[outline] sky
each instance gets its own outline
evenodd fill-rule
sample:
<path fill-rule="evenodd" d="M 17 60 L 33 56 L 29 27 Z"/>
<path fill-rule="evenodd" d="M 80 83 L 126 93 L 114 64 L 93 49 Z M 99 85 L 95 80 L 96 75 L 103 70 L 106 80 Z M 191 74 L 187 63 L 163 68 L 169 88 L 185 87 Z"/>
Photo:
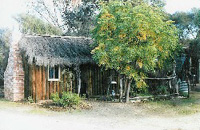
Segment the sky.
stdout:
<path fill-rule="evenodd" d="M 16 27 L 17 23 L 16 22 L 13 18 L 14 17 L 18 14 L 25 12 L 26 12 L 26 1 L 29 1 L 27 0 L 0 0 L 0 28 L 8 28 L 12 30 Z"/>
<path fill-rule="evenodd" d="M 190 11 L 191 9 L 192 8 L 197 7 L 195 8 L 200 8 L 200 0 L 166 0 L 167 3 L 165 8 L 168 13 L 172 14 L 176 12 L 177 11 L 182 11 L 187 12 L 185 11 Z"/>
<path fill-rule="evenodd" d="M 12 18 L 14 17 L 18 14 L 23 13 L 25 13 L 27 9 L 26 5 L 29 0 L 0 0 L 0 28 L 9 28 L 11 30 L 15 30 L 13 29 L 17 28 L 17 22 Z M 172 14 L 176 12 L 177 11 L 190 11 L 192 7 L 200 8 L 200 0 L 166 0 L 166 4 L 165 8 L 167 12 Z"/>

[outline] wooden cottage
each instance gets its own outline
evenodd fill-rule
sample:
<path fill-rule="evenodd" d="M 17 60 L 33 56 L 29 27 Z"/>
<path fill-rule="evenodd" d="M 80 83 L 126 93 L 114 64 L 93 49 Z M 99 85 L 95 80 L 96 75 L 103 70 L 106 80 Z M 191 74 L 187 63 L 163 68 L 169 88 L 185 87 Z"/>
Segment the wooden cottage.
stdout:
<path fill-rule="evenodd" d="M 92 41 L 90 38 L 80 37 L 75 37 L 65 36 L 61 37 L 51 36 L 33 36 L 23 35 L 19 41 L 14 41 L 11 45 L 7 68 L 4 75 L 5 79 L 4 82 L 4 86 L 5 98 L 14 101 L 22 100 L 31 96 L 35 101 L 41 100 L 45 100 L 50 99 L 51 94 L 57 92 L 61 94 L 63 90 L 64 91 L 71 91 L 75 93 L 82 94 L 88 94 L 89 96 L 98 95 L 105 95 L 108 91 L 109 82 L 114 79 L 116 82 L 115 90 L 117 94 L 119 91 L 119 75 L 115 72 L 110 70 L 108 71 L 103 70 L 96 65 L 92 58 L 91 53 L 91 45 Z"/>

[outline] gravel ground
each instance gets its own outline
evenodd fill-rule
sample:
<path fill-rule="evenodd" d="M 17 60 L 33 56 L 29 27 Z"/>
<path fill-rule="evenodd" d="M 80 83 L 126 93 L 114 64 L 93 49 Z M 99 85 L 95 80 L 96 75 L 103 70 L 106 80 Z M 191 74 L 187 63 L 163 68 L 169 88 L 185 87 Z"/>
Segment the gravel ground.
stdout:
<path fill-rule="evenodd" d="M 133 130 L 200 130 L 200 114 L 191 115 L 189 116 L 167 117 L 147 114 L 143 114 L 143 110 L 136 106 L 131 104 L 107 103 L 92 102 L 93 108 L 94 109 L 81 111 L 75 111 L 71 113 L 63 112 L 55 112 L 49 111 L 45 109 L 34 107 L 36 106 L 18 105 L 8 105 L 5 107 L 0 106 L 0 130 L 59 130 L 63 130 L 67 129 L 74 130 L 124 130 L 128 129 Z"/>

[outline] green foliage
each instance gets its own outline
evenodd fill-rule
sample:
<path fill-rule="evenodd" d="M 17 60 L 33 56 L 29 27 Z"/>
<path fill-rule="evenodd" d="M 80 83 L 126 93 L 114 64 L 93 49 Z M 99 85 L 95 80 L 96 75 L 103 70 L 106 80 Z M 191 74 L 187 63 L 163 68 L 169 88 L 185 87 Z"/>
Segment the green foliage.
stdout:
<path fill-rule="evenodd" d="M 9 45 L 11 38 L 12 35 L 11 34 L 10 30 L 6 29 L 0 29 L 0 79 L 3 79 L 4 72 L 6 68 L 8 59 L 9 51 Z"/>
<path fill-rule="evenodd" d="M 192 12 L 176 12 L 175 14 L 171 15 L 171 19 L 176 22 L 174 23 L 179 30 L 179 37 L 181 44 L 187 44 L 191 41 L 190 40 L 192 36 L 194 38 L 196 34 L 197 30 L 195 29 L 197 29 L 195 24 L 194 21 L 194 13 Z"/>
<path fill-rule="evenodd" d="M 133 7 L 136 6 L 143 4 L 147 4 L 151 6 L 156 7 L 162 8 L 166 5 L 166 1 L 164 0 L 131 0 Z M 124 2 L 127 0 L 123 0 Z"/>
<path fill-rule="evenodd" d="M 49 1 L 43 0 L 32 0 L 26 5 L 28 5 L 29 11 L 32 14 L 39 16 L 39 17 L 47 22 L 52 24 L 57 27 L 63 29 L 61 30 L 65 31 L 65 35 L 87 36 L 90 36 L 90 29 L 93 28 L 96 15 L 97 15 L 100 9 L 98 3 L 98 2 L 105 1 L 109 1 L 107 0 L 99 0 L 101 1 L 95 0 L 81 0 L 81 3 L 75 3 L 80 0 L 47 0 Z M 162 8 L 165 4 L 165 0 L 132 0 L 133 4 L 133 6 L 138 5 L 142 3 L 148 3 L 149 5 L 161 7 Z"/>
<path fill-rule="evenodd" d="M 191 42 L 192 40 L 196 38 L 196 39 L 199 38 L 200 21 L 200 9 L 194 8 L 189 12 L 176 12 L 175 14 L 171 15 L 171 19 L 174 21 L 176 26 L 179 30 L 179 37 L 182 44 L 187 44 Z"/>
<path fill-rule="evenodd" d="M 73 93 L 69 92 L 63 92 L 61 97 L 60 98 L 58 93 L 56 93 L 52 94 L 51 97 L 51 98 L 56 105 L 64 107 L 71 107 L 75 105 L 79 105 L 81 101 L 81 99 L 78 95 L 78 94 Z"/>
<path fill-rule="evenodd" d="M 84 2 L 75 7 L 68 7 L 66 8 L 63 16 L 65 24 L 66 25 L 68 29 L 66 33 L 66 35 L 86 36 L 89 36 L 91 28 L 94 26 L 94 22 L 96 14 L 96 12 L 98 8 L 97 4 L 95 2 L 83 1 Z"/>
<path fill-rule="evenodd" d="M 60 104 L 60 100 L 59 93 L 56 92 L 56 93 L 51 94 L 51 98 L 55 104 L 59 106 Z"/>
<path fill-rule="evenodd" d="M 54 26 L 51 24 L 46 23 L 43 21 L 34 16 L 26 14 L 23 14 L 19 15 L 15 18 L 16 20 L 20 25 L 20 31 L 25 34 L 39 34 L 56 35 L 62 35 L 62 31 L 58 28 Z"/>
<path fill-rule="evenodd" d="M 164 0 L 148 0 L 151 5 L 155 7 L 164 7 L 166 5 L 166 1 Z"/>
<path fill-rule="evenodd" d="M 79 94 L 76 94 L 68 92 L 64 92 L 62 93 L 62 97 L 60 101 L 60 104 L 61 102 L 62 106 L 66 106 L 70 107 L 74 105 L 78 105 L 79 104 L 81 99 L 78 95 Z"/>
<path fill-rule="evenodd" d="M 163 85 L 159 86 L 158 85 L 155 89 L 154 94 L 157 95 L 162 95 L 169 94 L 168 87 Z"/>
<path fill-rule="evenodd" d="M 200 28 L 200 9 L 194 8 L 193 8 L 191 12 L 192 15 L 193 13 L 193 20 L 192 20 L 197 27 Z M 190 14 L 189 12 L 188 14 Z"/>
<path fill-rule="evenodd" d="M 157 68 L 162 68 L 164 63 L 167 58 L 172 58 L 174 55 L 174 53 L 178 46 L 178 41 L 177 30 L 172 21 L 166 19 L 166 14 L 158 8 L 145 4 L 141 4 L 134 7 L 133 6 L 132 2 L 112 1 L 108 3 L 101 4 L 102 9 L 100 13 L 97 18 L 97 22 L 95 28 L 92 33 L 94 41 L 94 47 L 95 47 L 92 51 L 93 57 L 98 64 L 107 68 L 115 69 L 122 74 L 125 74 L 129 79 L 133 78 L 136 82 L 137 87 L 147 86 L 144 80 L 146 72 L 153 71 Z"/>
<path fill-rule="evenodd" d="M 29 96 L 28 98 L 28 102 L 33 103 L 34 103 L 34 101 L 32 97 L 33 96 Z"/>

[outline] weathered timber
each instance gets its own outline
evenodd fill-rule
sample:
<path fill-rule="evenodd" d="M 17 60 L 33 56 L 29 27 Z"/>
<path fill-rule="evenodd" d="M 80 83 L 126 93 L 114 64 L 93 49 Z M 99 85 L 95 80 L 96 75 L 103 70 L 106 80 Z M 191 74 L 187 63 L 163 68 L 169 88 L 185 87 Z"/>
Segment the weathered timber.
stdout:
<path fill-rule="evenodd" d="M 108 77 L 113 76 L 117 82 L 117 83 L 120 83 L 120 78 L 118 74 L 114 71 L 109 70 L 105 71 L 102 71 L 98 66 L 94 66 L 89 64 L 86 66 L 79 66 L 80 72 L 72 71 L 73 72 L 75 77 L 70 81 L 71 80 L 66 78 L 69 78 L 66 73 L 61 73 L 64 68 L 61 68 L 60 75 L 60 80 L 58 81 L 48 81 L 48 68 L 44 66 L 28 65 L 28 63 L 26 69 L 29 70 L 27 81 L 23 81 L 27 84 L 29 83 L 28 87 L 29 93 L 26 95 L 32 96 L 34 100 L 36 102 L 40 100 L 50 99 L 52 93 L 58 92 L 60 96 L 63 91 L 71 91 L 80 94 L 86 94 L 86 93 L 90 96 L 98 95 L 102 95 L 106 94 L 107 89 L 108 85 Z M 121 85 L 117 84 L 115 88 L 115 92 L 116 94 L 120 92 L 120 86 Z M 66 82 L 69 81 L 69 83 Z"/>
<path fill-rule="evenodd" d="M 25 87 L 29 87 L 29 95 L 27 95 L 33 98 L 33 83 L 32 85 L 33 81 L 32 83 L 33 69 L 32 71 L 33 67 L 32 65 L 29 65 L 29 75 L 28 76 L 29 80 L 28 83 L 29 81 L 29 86 L 25 86 Z"/>
<path fill-rule="evenodd" d="M 36 84 L 35 79 L 36 81 L 35 76 L 36 70 L 35 69 L 35 65 L 32 65 L 32 81 L 33 95 L 33 99 L 36 103 Z"/>
<path fill-rule="evenodd" d="M 45 69 L 45 73 L 46 81 L 46 98 L 47 100 L 50 99 L 50 86 L 48 80 L 48 69 Z"/>
<path fill-rule="evenodd" d="M 43 92 L 42 96 L 42 100 L 45 100 L 46 94 L 46 80 L 45 71 L 45 67 L 43 65 L 42 70 L 42 94 Z"/>

